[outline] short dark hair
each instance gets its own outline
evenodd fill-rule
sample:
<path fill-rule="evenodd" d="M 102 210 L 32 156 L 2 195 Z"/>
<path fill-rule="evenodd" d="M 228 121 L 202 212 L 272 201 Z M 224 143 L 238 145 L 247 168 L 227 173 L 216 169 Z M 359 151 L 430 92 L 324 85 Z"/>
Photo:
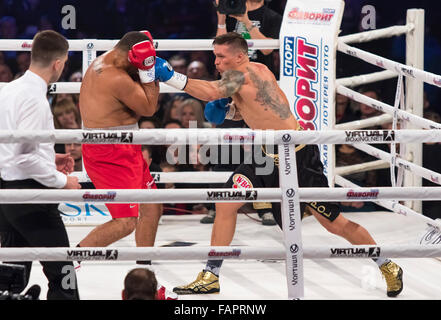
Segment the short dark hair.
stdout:
<path fill-rule="evenodd" d="M 149 37 L 145 34 L 139 31 L 130 31 L 125 34 L 119 41 L 115 46 L 117 49 L 128 52 L 132 47 L 134 44 L 148 40 L 149 40 Z"/>
<path fill-rule="evenodd" d="M 147 150 L 149 154 L 149 157 L 151 160 L 152 156 L 152 146 L 148 145 L 142 145 L 141 150 L 143 151 Z"/>
<path fill-rule="evenodd" d="M 126 276 L 124 282 L 125 300 L 154 300 L 156 296 L 157 288 L 158 283 L 155 275 L 152 271 L 145 268 L 135 268 L 129 272 Z"/>
<path fill-rule="evenodd" d="M 223 45 L 225 44 L 236 49 L 238 49 L 245 53 L 248 53 L 248 44 L 246 40 L 239 34 L 235 32 L 228 32 L 228 33 L 218 36 L 215 38 L 212 44 L 215 45 Z"/>
<path fill-rule="evenodd" d="M 44 67 L 49 66 L 54 60 L 58 59 L 67 54 L 69 47 L 68 41 L 64 37 L 64 36 L 57 32 L 52 30 L 46 30 L 37 33 L 33 39 L 31 53 L 31 62 L 36 63 Z"/>

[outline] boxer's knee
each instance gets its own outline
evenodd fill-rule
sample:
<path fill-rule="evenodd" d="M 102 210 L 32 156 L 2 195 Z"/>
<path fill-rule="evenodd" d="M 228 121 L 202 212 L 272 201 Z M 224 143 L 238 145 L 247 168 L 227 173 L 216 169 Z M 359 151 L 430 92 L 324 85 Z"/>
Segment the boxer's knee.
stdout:
<path fill-rule="evenodd" d="M 135 217 L 124 217 L 126 218 L 121 218 L 117 219 L 117 222 L 120 226 L 121 231 L 125 234 L 128 235 L 132 233 L 135 230 L 137 222 L 137 218 Z"/>

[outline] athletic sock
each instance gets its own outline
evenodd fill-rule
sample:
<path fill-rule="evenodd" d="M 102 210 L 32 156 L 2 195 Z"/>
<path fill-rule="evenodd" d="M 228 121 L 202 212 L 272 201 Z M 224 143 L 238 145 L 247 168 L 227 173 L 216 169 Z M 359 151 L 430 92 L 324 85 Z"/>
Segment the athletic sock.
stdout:
<path fill-rule="evenodd" d="M 372 258 L 373 261 L 380 267 L 385 263 L 391 262 L 389 261 L 391 260 L 387 258 L 383 258 L 379 257 L 381 258 Z"/>
<path fill-rule="evenodd" d="M 204 271 L 209 271 L 216 275 L 217 276 L 219 276 L 221 265 L 222 267 L 223 260 L 208 260 L 205 268 Z"/>

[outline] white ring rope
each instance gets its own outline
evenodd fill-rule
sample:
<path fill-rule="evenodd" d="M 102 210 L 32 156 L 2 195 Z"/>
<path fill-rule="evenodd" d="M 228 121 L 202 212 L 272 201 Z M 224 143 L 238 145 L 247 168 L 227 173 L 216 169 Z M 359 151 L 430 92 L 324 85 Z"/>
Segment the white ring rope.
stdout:
<path fill-rule="evenodd" d="M 337 93 L 341 94 L 353 100 L 367 105 L 375 109 L 388 114 L 393 115 L 395 111 L 394 107 L 375 99 L 369 97 L 355 91 L 346 87 L 340 85 L 336 87 Z M 397 117 L 401 120 L 405 121 L 410 122 L 414 125 L 419 127 L 423 129 L 441 129 L 441 124 L 418 116 L 406 111 L 401 110 L 397 110 Z"/>
<path fill-rule="evenodd" d="M 284 247 L 239 247 L 230 246 L 226 247 L 180 247 L 176 248 L 170 247 L 110 247 L 102 248 L 98 247 L 80 248 L 0 248 L 0 261 L 83 261 L 87 260 L 102 261 L 165 260 L 199 260 L 212 259 L 259 260 L 263 259 L 280 260 L 286 260 L 286 253 Z M 333 247 L 325 246 L 303 246 L 303 258 L 310 259 L 351 258 L 370 258 L 374 257 L 401 258 L 426 258 L 441 257 L 441 245 L 384 245 L 378 246 L 366 245 Z"/>
<path fill-rule="evenodd" d="M 158 51 L 175 51 L 212 50 L 212 39 L 177 39 L 171 40 L 166 39 L 154 40 Z M 395 26 L 371 31 L 367 31 L 353 35 L 339 37 L 339 42 L 352 42 L 356 37 L 358 42 L 369 41 L 380 38 L 397 36 L 402 34 L 411 32 L 413 28 L 413 24 L 401 26 Z M 119 40 L 85 39 L 82 40 L 69 40 L 69 51 L 83 51 L 83 55 L 89 52 L 106 51 L 112 48 Z M 0 51 L 30 51 L 32 46 L 32 40 L 4 39 L 0 39 Z M 62 93 L 77 94 L 80 90 L 81 83 L 61 82 L 52 84 L 50 93 Z M 249 46 L 255 49 L 279 49 L 280 45 L 279 39 L 266 39 L 264 40 L 255 39 L 247 40 Z M 171 93 L 179 91 L 167 85 L 161 84 L 160 93 Z M 0 82 L 0 89 L 8 83 Z M 392 74 L 385 74 L 380 76 L 392 77 Z M 373 78 L 378 77 L 374 73 Z M 369 75 L 364 75 L 364 77 L 369 77 Z"/>
<path fill-rule="evenodd" d="M 211 50 L 213 39 L 155 39 L 154 43 L 156 51 L 196 51 Z M 101 51 L 106 51 L 111 49 L 116 45 L 119 40 L 88 39 L 76 40 L 72 40 L 68 40 L 69 46 L 69 51 L 84 51 L 88 50 Z M 6 39 L 0 39 L 0 51 L 30 51 L 32 47 L 32 40 Z M 249 47 L 255 49 L 277 49 L 279 46 L 279 39 L 247 39 Z"/>
<path fill-rule="evenodd" d="M 281 188 L 254 188 L 246 189 L 242 188 L 236 189 L 227 188 L 211 189 L 193 189 L 188 189 L 158 190 L 138 189 L 88 189 L 76 190 L 54 189 L 22 189 L 18 192 L 13 189 L 0 189 L 0 203 L 59 203 L 60 201 L 79 202 L 134 203 L 161 203 L 165 202 L 190 203 L 233 202 L 280 202 L 282 198 Z M 371 188 L 298 188 L 299 199 L 303 202 L 320 201 L 370 201 L 379 199 L 388 200 L 403 200 L 407 199 L 414 200 L 441 200 L 441 188 L 437 187 L 375 187 Z"/>
<path fill-rule="evenodd" d="M 416 79 L 420 80 L 429 84 L 441 87 L 441 76 L 436 74 L 406 65 L 377 55 L 348 45 L 341 41 L 338 41 L 337 50 L 362 60 L 369 63 L 388 70 Z"/>
<path fill-rule="evenodd" d="M 396 36 L 409 33 L 413 31 L 415 27 L 413 23 L 408 23 L 410 24 L 393 26 L 380 29 L 366 31 L 339 37 L 338 40 L 339 42 L 348 43 L 358 43 L 369 42 L 374 40 Z"/>
<path fill-rule="evenodd" d="M 356 120 L 348 122 L 336 124 L 334 127 L 337 130 L 352 130 L 368 128 L 374 126 L 383 125 L 381 124 L 391 123 L 392 119 L 393 119 L 391 115 L 389 114 L 383 114 L 379 116 L 370 117 L 362 120 Z"/>
<path fill-rule="evenodd" d="M 434 220 L 419 213 L 406 206 L 402 205 L 395 200 L 397 199 L 392 199 L 388 200 L 370 200 L 373 202 L 398 214 L 406 216 L 410 216 L 440 229 L 441 229 L 441 222 L 437 220 Z M 336 175 L 335 178 L 335 183 L 343 187 L 348 188 L 358 188 L 357 185 L 344 178 L 340 176 Z"/>
<path fill-rule="evenodd" d="M 412 172 L 417 175 L 428 180 L 441 185 L 441 174 L 423 167 L 415 164 L 399 157 L 397 157 L 395 162 L 395 166 L 405 169 Z M 355 144 L 352 146 L 362 151 L 379 159 L 389 162 L 391 161 L 391 154 L 379 149 L 369 145 L 363 144 Z"/>
<path fill-rule="evenodd" d="M 336 80 L 336 85 L 341 85 L 347 87 L 355 87 L 364 84 L 381 81 L 383 80 L 387 80 L 398 76 L 398 74 L 389 70 L 382 70 L 384 71 L 375 72 L 368 74 L 359 75 L 350 77 L 341 78 Z"/>
<path fill-rule="evenodd" d="M 189 183 L 193 184 L 198 183 L 225 183 L 229 178 L 233 172 L 203 171 L 193 172 L 195 171 L 184 171 L 180 172 L 150 172 L 156 183 Z M 87 176 L 86 172 L 73 172 L 71 175 L 78 177 L 80 183 L 91 182 L 90 178 Z"/>
<path fill-rule="evenodd" d="M 130 130 L 125 131 L 117 130 L 78 130 L 70 129 L 48 131 L 42 130 L 20 130 L 16 131 L 0 130 L 0 143 L 56 143 L 117 144 L 176 145 L 202 144 L 207 145 L 237 145 L 242 144 L 246 145 L 259 144 L 277 145 L 284 144 L 350 144 L 361 142 L 372 144 L 381 144 L 394 142 L 403 143 L 441 142 L 441 130 L 406 129 L 402 130 L 332 130 L 320 131 L 308 130 L 304 131 L 288 130 L 262 130 L 240 129 L 193 129 L 164 129 Z M 433 122 L 429 120 L 425 125 Z"/>

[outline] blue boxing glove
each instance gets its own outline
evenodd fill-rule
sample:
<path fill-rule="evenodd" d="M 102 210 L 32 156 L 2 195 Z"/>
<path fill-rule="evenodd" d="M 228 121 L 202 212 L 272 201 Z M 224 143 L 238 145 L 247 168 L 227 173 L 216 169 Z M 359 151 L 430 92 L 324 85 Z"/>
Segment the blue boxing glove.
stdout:
<path fill-rule="evenodd" d="M 180 73 L 174 71 L 171 65 L 165 60 L 156 56 L 155 71 L 155 79 L 165 83 L 179 90 L 183 90 L 188 82 L 187 76 Z"/>
<path fill-rule="evenodd" d="M 218 125 L 223 123 L 225 119 L 233 119 L 236 110 L 231 98 L 224 98 L 208 102 L 205 107 L 204 114 L 207 120 Z"/>

